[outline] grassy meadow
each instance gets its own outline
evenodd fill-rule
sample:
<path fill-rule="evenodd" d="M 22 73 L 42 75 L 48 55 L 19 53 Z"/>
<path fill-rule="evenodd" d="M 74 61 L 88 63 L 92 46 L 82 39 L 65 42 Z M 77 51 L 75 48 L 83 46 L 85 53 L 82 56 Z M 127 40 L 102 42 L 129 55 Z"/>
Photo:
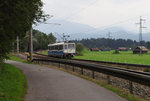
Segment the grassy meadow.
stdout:
<path fill-rule="evenodd" d="M 115 62 L 126 63 L 139 64 L 150 65 L 150 53 L 140 55 L 138 54 L 133 54 L 132 51 L 119 51 L 119 54 L 113 54 L 114 51 L 107 51 L 103 52 L 101 51 L 97 52 L 93 52 L 85 50 L 83 52 L 83 56 L 76 56 L 73 58 L 78 59 L 82 59 L 91 60 L 104 61 Z"/>
<path fill-rule="evenodd" d="M 114 62 L 125 63 L 140 64 L 146 65 L 150 65 L 150 52 L 146 54 L 138 55 L 140 54 L 133 54 L 132 51 L 119 51 L 119 54 L 113 54 L 114 50 L 112 51 L 104 51 L 92 52 L 87 50 L 83 50 L 83 52 L 82 50 L 83 56 L 75 56 L 74 59 L 81 59 L 92 60 L 103 61 Z M 42 51 L 41 53 L 46 55 L 48 54 L 47 51 Z"/>

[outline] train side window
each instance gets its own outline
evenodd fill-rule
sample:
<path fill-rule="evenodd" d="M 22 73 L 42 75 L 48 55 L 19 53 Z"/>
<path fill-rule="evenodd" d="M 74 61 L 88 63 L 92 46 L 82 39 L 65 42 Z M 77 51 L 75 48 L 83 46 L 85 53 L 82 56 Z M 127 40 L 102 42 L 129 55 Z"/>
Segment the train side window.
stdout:
<path fill-rule="evenodd" d="M 55 45 L 53 50 L 56 50 L 56 46 Z"/>
<path fill-rule="evenodd" d="M 59 50 L 62 50 L 63 49 L 63 45 L 59 45 Z"/>
<path fill-rule="evenodd" d="M 55 48 L 55 50 L 58 50 L 58 45 L 56 45 Z"/>
<path fill-rule="evenodd" d="M 52 46 L 52 50 L 54 50 L 54 46 Z"/>

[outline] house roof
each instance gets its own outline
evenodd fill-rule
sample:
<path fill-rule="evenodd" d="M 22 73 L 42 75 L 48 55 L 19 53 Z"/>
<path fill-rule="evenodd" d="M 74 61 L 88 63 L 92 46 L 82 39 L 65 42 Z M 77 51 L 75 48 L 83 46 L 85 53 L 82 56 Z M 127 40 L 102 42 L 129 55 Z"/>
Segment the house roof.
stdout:
<path fill-rule="evenodd" d="M 118 47 L 119 50 L 126 50 L 128 48 L 124 47 Z"/>
<path fill-rule="evenodd" d="M 95 50 L 100 50 L 97 48 L 92 48 L 90 49 L 94 51 Z"/>
<path fill-rule="evenodd" d="M 143 46 L 138 46 L 133 50 L 141 49 L 143 51 L 148 51 L 148 49 Z"/>

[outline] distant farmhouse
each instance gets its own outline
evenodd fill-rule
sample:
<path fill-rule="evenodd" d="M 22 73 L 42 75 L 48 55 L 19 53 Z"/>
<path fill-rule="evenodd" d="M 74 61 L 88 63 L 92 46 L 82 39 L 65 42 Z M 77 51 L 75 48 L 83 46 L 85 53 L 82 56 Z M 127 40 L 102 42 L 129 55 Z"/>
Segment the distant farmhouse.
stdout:
<path fill-rule="evenodd" d="M 121 51 L 126 51 L 129 50 L 125 47 L 118 47 L 118 50 Z"/>
<path fill-rule="evenodd" d="M 99 48 L 90 48 L 90 51 L 99 51 Z"/>
<path fill-rule="evenodd" d="M 101 51 L 110 51 L 112 49 L 110 48 L 100 48 Z"/>
<path fill-rule="evenodd" d="M 148 51 L 148 49 L 143 46 L 138 46 L 134 49 L 133 50 L 133 54 L 140 54 L 140 52 L 143 53 L 147 53 Z"/>

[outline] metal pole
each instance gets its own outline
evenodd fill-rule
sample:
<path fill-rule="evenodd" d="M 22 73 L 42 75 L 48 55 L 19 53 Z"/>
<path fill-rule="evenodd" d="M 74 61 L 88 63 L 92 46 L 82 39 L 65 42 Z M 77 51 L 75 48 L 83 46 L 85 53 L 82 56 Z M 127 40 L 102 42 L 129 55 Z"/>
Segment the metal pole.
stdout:
<path fill-rule="evenodd" d="M 145 28 L 147 28 L 143 26 L 143 21 L 145 21 L 145 19 L 142 19 L 142 17 L 140 15 L 140 19 L 139 23 L 136 24 L 139 24 L 139 46 L 142 46 L 142 29 Z M 140 48 L 140 53 L 141 55 L 142 51 Z"/>
<path fill-rule="evenodd" d="M 19 53 L 19 37 L 17 35 L 17 53 Z"/>
<path fill-rule="evenodd" d="M 63 43 L 64 41 L 64 37 L 65 37 L 63 32 Z"/>
<path fill-rule="evenodd" d="M 139 46 L 141 46 L 140 53 L 141 55 L 142 53 L 142 19 L 140 15 L 140 22 L 139 35 Z"/>
<path fill-rule="evenodd" d="M 29 47 L 30 45 L 29 49 L 30 59 L 31 62 L 32 60 L 33 47 L 32 36 L 32 26 L 29 32 L 30 39 L 29 37 L 30 41 L 29 39 L 30 44 Z"/>

